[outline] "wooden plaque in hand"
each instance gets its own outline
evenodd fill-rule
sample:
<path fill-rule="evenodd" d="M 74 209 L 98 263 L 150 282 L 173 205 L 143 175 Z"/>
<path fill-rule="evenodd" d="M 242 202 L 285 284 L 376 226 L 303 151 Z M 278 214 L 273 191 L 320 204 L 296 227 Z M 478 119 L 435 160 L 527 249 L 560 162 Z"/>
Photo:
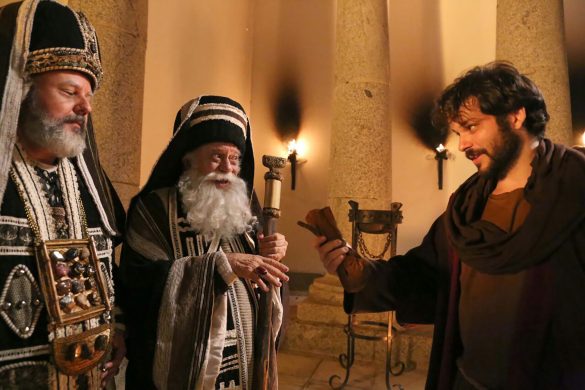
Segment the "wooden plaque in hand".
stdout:
<path fill-rule="evenodd" d="M 337 269 L 337 273 L 344 288 L 347 292 L 352 293 L 360 291 L 366 285 L 370 267 L 367 267 L 368 260 L 362 258 L 353 248 L 348 248 L 350 249 L 343 262 Z M 299 226 L 307 229 L 317 236 L 324 236 L 330 241 L 338 239 L 342 241 L 342 246 L 346 244 L 338 227 L 336 221 L 330 208 L 326 207 L 321 209 L 314 209 L 309 211 L 305 217 L 306 223 L 302 221 L 298 221 Z"/>

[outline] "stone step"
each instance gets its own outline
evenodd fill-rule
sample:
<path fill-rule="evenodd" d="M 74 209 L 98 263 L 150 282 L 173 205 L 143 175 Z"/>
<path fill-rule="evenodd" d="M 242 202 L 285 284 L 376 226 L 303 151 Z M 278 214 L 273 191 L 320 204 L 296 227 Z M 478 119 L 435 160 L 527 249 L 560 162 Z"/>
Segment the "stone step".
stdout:
<path fill-rule="evenodd" d="M 348 318 L 341 305 L 324 304 L 314 300 L 312 296 L 310 296 L 298 306 L 296 316 L 300 321 L 343 326 L 347 324 Z M 387 313 L 369 313 L 367 314 L 360 314 L 359 317 L 360 321 L 368 321 L 383 322 L 387 320 Z"/>
<path fill-rule="evenodd" d="M 282 346 L 283 350 L 297 353 L 316 354 L 337 358 L 342 360 L 347 358 L 348 348 L 348 338 L 344 329 L 348 323 L 348 317 L 343 308 L 343 289 L 340 284 L 338 278 L 332 275 L 326 275 L 315 279 L 309 288 L 308 296 L 304 297 L 291 307 L 291 319 Z M 406 369 L 420 368 L 424 370 L 428 367 L 432 338 L 432 326 L 398 326 L 399 330 L 393 332 L 391 362 L 403 362 Z M 386 360 L 386 340 L 366 340 L 355 337 L 355 360 L 371 363 L 378 367 L 384 367 Z M 354 333 L 369 336 L 384 337 L 387 333 L 388 313 L 369 313 L 356 315 L 354 319 L 360 323 L 354 327 Z M 382 323 L 382 327 L 364 324 L 364 321 Z"/>
<path fill-rule="evenodd" d="M 348 317 L 340 306 L 326 305 L 311 301 L 310 297 L 297 306 L 297 312 L 290 321 L 283 344 L 283 350 L 300 353 L 318 354 L 337 358 L 348 352 L 347 336 L 344 329 L 348 321 Z M 415 368 L 427 369 L 430 353 L 432 338 L 432 326 L 424 325 L 410 325 L 393 331 L 392 352 L 391 358 L 392 362 L 403 362 L 407 371 Z M 378 366 L 383 367 L 386 360 L 386 342 L 382 340 L 373 341 L 360 339 L 355 339 L 355 359 L 360 361 L 371 362 Z M 387 327 L 360 325 L 355 327 L 354 332 L 370 336 L 385 336 Z M 387 312 L 355 316 L 358 321 L 369 321 L 384 322 L 388 317 Z"/>

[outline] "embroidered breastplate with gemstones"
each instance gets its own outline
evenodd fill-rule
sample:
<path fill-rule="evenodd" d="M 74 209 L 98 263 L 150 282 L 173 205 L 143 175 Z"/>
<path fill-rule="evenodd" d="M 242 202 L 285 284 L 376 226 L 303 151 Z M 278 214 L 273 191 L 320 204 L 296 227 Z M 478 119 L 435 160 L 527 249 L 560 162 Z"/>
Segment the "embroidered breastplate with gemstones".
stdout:
<path fill-rule="evenodd" d="M 110 347 L 112 334 L 111 305 L 105 280 L 93 240 L 89 237 L 83 205 L 81 201 L 75 168 L 69 160 L 63 159 L 56 170 L 52 172 L 33 166 L 17 148 L 10 173 L 23 203 L 27 220 L 33 234 L 36 260 L 43 300 L 48 312 L 48 331 L 53 362 L 64 375 L 77 375 L 91 369 L 104 359 Z M 30 272 L 25 269 L 14 271 L 26 277 Z M 39 316 L 40 309 L 32 315 Z M 29 279 L 34 283 L 34 278 L 30 275 Z"/>

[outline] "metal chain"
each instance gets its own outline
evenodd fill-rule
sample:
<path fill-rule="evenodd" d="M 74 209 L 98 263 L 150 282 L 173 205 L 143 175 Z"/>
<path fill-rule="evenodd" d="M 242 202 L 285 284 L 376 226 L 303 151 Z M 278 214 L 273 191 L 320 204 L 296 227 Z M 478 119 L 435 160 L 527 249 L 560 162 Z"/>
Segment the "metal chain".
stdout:
<path fill-rule="evenodd" d="M 358 233 L 358 244 L 361 254 L 369 260 L 383 259 L 383 255 L 387 252 L 390 246 L 392 234 L 389 232 L 387 235 L 385 245 L 382 251 L 379 255 L 373 255 L 368 249 L 363 238 L 362 232 L 360 230 Z"/>

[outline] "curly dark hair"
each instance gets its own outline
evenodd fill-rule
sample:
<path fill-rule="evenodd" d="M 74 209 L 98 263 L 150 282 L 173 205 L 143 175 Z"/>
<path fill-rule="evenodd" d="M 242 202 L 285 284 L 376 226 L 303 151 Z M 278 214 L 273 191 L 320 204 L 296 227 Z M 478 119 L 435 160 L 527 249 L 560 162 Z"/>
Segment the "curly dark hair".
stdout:
<path fill-rule="evenodd" d="M 522 74 L 512 65 L 506 62 L 494 62 L 475 67 L 457 79 L 443 91 L 442 95 L 437 99 L 432 116 L 433 124 L 441 131 L 445 131 L 448 123 L 458 118 L 460 107 L 468 103 L 470 97 L 476 97 L 482 113 L 495 116 L 500 126 L 504 123 L 508 115 L 524 107 L 526 114 L 524 125 L 528 132 L 540 139 L 543 138 L 549 117 L 544 99 L 539 89 L 529 78 Z"/>

